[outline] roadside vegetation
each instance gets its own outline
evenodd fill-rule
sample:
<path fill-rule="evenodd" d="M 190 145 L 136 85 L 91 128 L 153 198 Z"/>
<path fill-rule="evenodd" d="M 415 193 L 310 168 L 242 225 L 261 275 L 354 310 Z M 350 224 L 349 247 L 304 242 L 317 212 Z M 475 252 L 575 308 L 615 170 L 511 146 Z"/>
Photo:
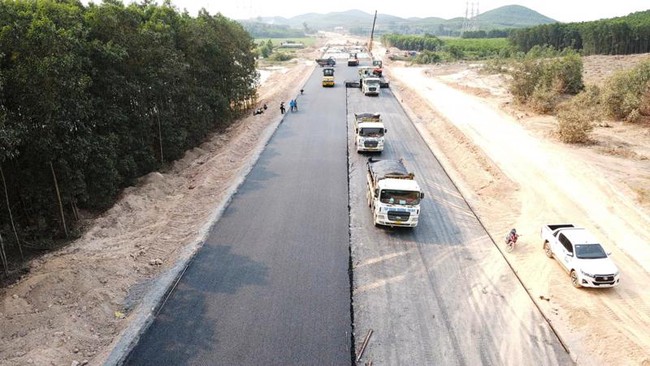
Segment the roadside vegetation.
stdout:
<path fill-rule="evenodd" d="M 602 54 L 609 55 L 617 55 L 650 52 L 650 10 L 633 13 L 627 16 L 588 22 L 574 23 L 558 23 L 541 25 L 534 27 L 512 30 L 509 37 L 510 41 L 519 51 L 526 52 L 536 46 L 546 45 L 558 49 L 572 48 L 584 55 Z"/>
<path fill-rule="evenodd" d="M 488 32 L 469 32 L 462 38 L 439 38 L 432 35 L 419 36 L 392 34 L 382 36 L 382 41 L 386 47 L 395 47 L 405 51 L 392 54 L 391 59 L 402 60 L 416 64 L 427 64 L 463 60 L 483 60 L 487 71 L 510 74 L 511 78 L 510 90 L 516 102 L 538 113 L 554 115 L 558 118 L 557 135 L 561 141 L 568 143 L 584 143 L 590 141 L 589 133 L 606 118 L 634 123 L 650 118 L 650 60 L 631 70 L 619 72 L 606 81 L 602 89 L 592 86 L 585 88 L 582 78 L 583 71 L 582 56 L 597 54 L 626 54 L 650 52 L 650 10 L 622 17 L 582 23 L 548 24 L 528 28 L 507 30 L 508 38 L 487 38 Z M 493 30 L 492 34 L 501 34 Z"/>
<path fill-rule="evenodd" d="M 299 38 L 279 38 L 257 39 L 255 41 L 256 47 L 254 51 L 258 59 L 271 63 L 279 63 L 291 60 L 297 57 L 297 51 L 300 49 L 313 46 L 316 42 L 316 38 L 312 37 L 301 37 Z"/>
<path fill-rule="evenodd" d="M 639 122 L 650 118 L 650 60 L 642 63 L 632 69 L 618 72 L 607 79 L 602 88 L 593 85 L 585 86 L 582 79 L 583 70 L 582 57 L 574 50 L 555 51 L 550 47 L 539 47 L 535 46 L 523 59 L 510 61 L 504 69 L 512 76 L 510 90 L 516 102 L 539 113 L 553 115 L 558 118 L 557 134 L 560 140 L 567 143 L 583 143 L 590 142 L 589 134 L 595 126 L 600 125 L 607 119 L 629 122 Z"/>
<path fill-rule="evenodd" d="M 385 46 L 398 48 L 406 53 L 390 55 L 391 59 L 396 60 L 403 60 L 411 62 L 415 64 L 427 64 L 463 60 L 482 60 L 494 58 L 506 58 L 511 57 L 514 53 L 514 49 L 510 44 L 507 38 L 457 38 L 445 37 L 439 38 L 432 35 L 417 36 L 415 35 L 407 35 L 390 34 L 381 36 L 381 41 Z"/>
<path fill-rule="evenodd" d="M 255 66 L 254 42 L 240 24 L 218 14 L 214 16 L 202 12 L 195 18 L 179 12 L 167 3 L 161 6 L 148 2 L 126 6 L 116 0 L 85 6 L 80 2 L 44 0 L 0 0 L 0 118 L 0 245 L 2 267 L 6 273 L 12 259 L 19 261 L 30 252 L 50 249 L 75 237 L 84 212 L 99 212 L 111 206 L 122 189 L 133 184 L 139 177 L 162 168 L 202 142 L 210 134 L 224 129 L 249 109 L 255 97 L 258 76 Z"/>

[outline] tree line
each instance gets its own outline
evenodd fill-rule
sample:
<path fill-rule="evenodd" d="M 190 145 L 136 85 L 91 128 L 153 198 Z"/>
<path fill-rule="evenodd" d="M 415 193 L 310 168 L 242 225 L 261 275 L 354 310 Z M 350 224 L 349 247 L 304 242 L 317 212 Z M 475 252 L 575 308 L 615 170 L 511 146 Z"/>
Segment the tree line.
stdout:
<path fill-rule="evenodd" d="M 0 202 L 0 250 L 5 271 L 8 257 L 22 255 L 23 248 L 42 249 L 74 236 L 80 209 L 100 211 L 110 207 L 121 189 L 134 183 L 137 178 L 163 167 L 203 141 L 209 133 L 224 129 L 248 109 L 255 96 L 258 77 L 255 67 L 254 41 L 241 25 L 219 14 L 211 15 L 203 10 L 195 17 L 177 11 L 168 0 L 160 6 L 148 0 L 126 6 L 118 0 L 104 0 L 101 5 L 84 5 L 74 0 L 0 0 L 0 7 Z"/>
<path fill-rule="evenodd" d="M 391 33 L 392 34 L 385 34 L 381 36 L 381 43 L 387 47 L 395 47 L 403 50 L 422 51 L 426 50 L 429 51 L 438 51 L 444 44 L 438 37 L 429 34 L 421 35 L 407 35 Z"/>
<path fill-rule="evenodd" d="M 581 51 L 583 55 L 601 54 L 610 55 L 644 53 L 650 52 L 650 10 L 646 11 L 633 13 L 627 16 L 588 22 L 574 23 L 558 23 L 542 25 L 530 28 L 511 30 L 509 40 L 521 51 L 527 52 L 535 46 L 547 45 L 559 49 L 570 48 Z"/>

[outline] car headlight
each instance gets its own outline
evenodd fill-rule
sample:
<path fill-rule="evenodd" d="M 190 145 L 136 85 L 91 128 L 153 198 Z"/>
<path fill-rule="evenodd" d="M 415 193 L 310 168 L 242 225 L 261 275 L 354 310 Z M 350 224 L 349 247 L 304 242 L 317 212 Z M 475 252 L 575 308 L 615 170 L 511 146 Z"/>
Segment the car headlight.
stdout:
<path fill-rule="evenodd" d="M 584 271 L 581 268 L 580 272 L 585 276 L 593 278 L 594 276 L 594 275 Z"/>

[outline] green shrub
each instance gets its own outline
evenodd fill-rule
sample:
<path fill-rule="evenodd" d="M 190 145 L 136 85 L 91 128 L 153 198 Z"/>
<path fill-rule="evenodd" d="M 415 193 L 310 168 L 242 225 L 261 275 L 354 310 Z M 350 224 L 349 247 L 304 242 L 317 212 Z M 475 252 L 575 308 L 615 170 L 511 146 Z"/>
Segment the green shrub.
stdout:
<path fill-rule="evenodd" d="M 633 122 L 639 119 L 643 114 L 648 115 L 650 102 L 650 61 L 646 61 L 631 70 L 621 71 L 615 74 L 606 81 L 603 93 L 603 102 L 606 111 L 609 116 L 617 119 Z"/>
<path fill-rule="evenodd" d="M 558 126 L 557 133 L 561 141 L 567 143 L 584 143 L 589 141 L 589 134 L 593 129 L 595 124 L 602 120 L 602 114 L 600 102 L 600 90 L 596 87 L 589 87 L 568 101 L 558 106 L 558 114 L 557 112 Z"/>
<path fill-rule="evenodd" d="M 268 59 L 271 61 L 287 61 L 292 59 L 294 57 L 293 56 L 287 53 L 281 52 L 275 52 L 269 56 Z"/>
<path fill-rule="evenodd" d="M 554 99 L 560 95 L 567 94 L 576 94 L 583 89 L 582 74 L 583 65 L 579 54 L 573 51 L 566 51 L 562 56 L 549 58 L 537 58 L 527 55 L 524 59 L 514 66 L 512 73 L 513 79 L 510 86 L 510 90 L 516 101 L 522 104 L 526 104 L 533 98 L 537 105 L 554 104 L 552 99 L 546 103 L 539 99 L 545 96 Z M 541 47 L 531 49 L 531 55 L 544 55 L 550 53 L 548 49 Z"/>
<path fill-rule="evenodd" d="M 554 113 L 558 104 L 560 100 L 561 95 L 554 89 L 542 86 L 536 87 L 527 103 L 535 112 L 545 114 L 550 114 Z"/>
<path fill-rule="evenodd" d="M 424 51 L 420 53 L 419 53 L 414 57 L 413 62 L 413 63 L 420 64 L 429 64 L 438 63 L 442 61 L 442 58 L 440 54 L 436 52 L 430 51 Z"/>

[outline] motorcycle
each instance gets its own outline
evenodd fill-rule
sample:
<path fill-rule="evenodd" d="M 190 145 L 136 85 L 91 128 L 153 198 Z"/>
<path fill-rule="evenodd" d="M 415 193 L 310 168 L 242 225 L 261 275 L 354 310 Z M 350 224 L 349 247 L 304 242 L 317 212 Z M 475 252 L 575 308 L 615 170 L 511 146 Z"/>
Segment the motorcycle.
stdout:
<path fill-rule="evenodd" d="M 514 249 L 516 245 L 518 239 L 520 235 L 517 232 L 515 228 L 514 228 L 510 230 L 510 232 L 505 236 L 506 250 L 508 252 L 512 252 Z"/>

